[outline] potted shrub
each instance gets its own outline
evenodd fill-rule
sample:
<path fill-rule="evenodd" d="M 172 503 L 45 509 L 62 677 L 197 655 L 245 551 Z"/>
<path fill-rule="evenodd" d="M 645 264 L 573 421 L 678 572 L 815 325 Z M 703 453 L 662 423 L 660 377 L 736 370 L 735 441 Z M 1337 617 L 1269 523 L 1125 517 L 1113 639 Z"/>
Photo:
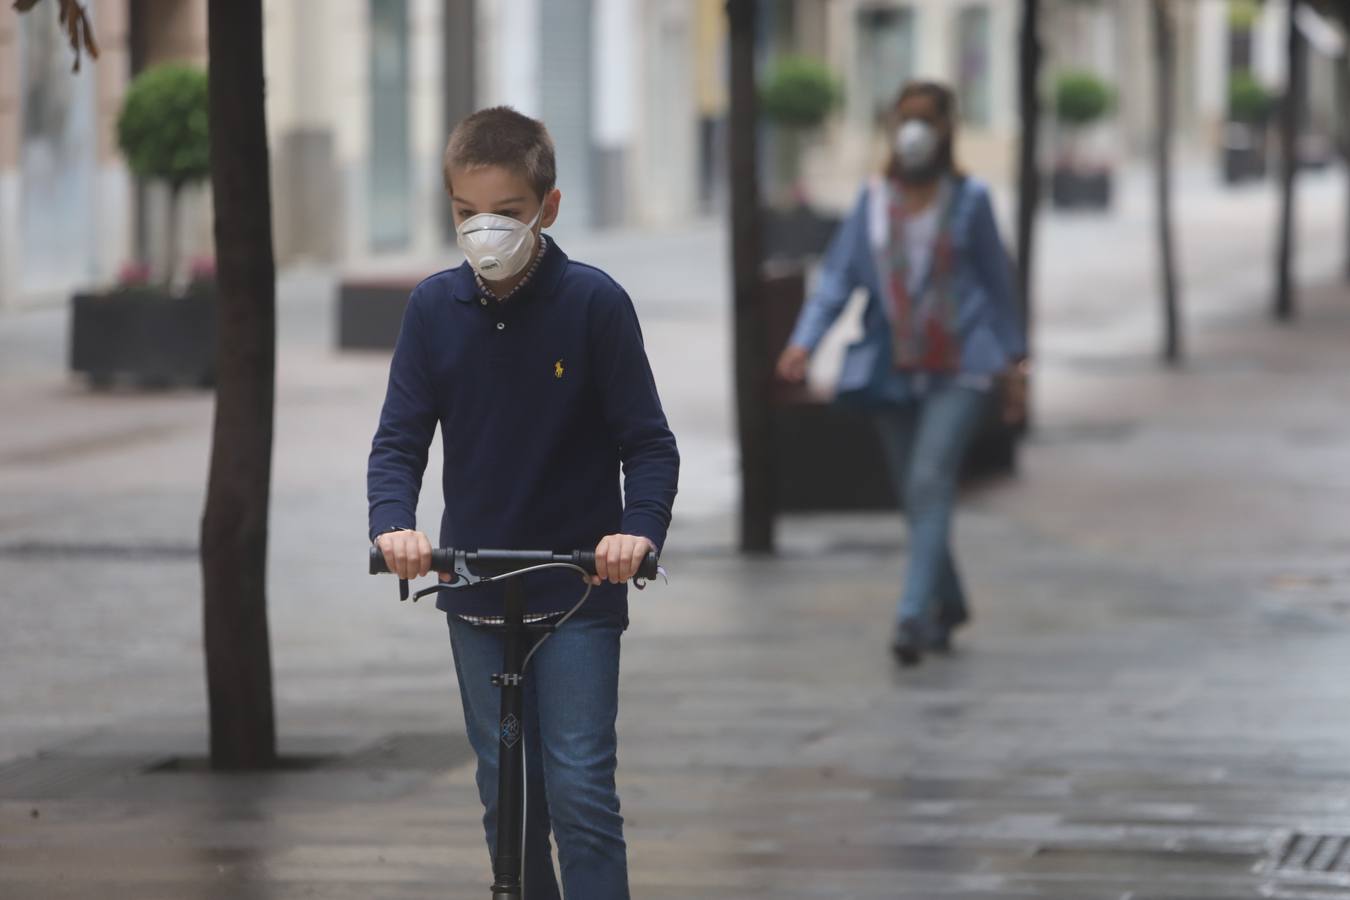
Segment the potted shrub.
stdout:
<path fill-rule="evenodd" d="M 117 285 L 106 291 L 78 294 L 72 299 L 71 370 L 88 375 L 97 386 L 121 380 L 141 385 L 184 384 L 208 386 L 214 382 L 216 303 L 214 267 L 208 260 L 197 261 L 185 275 L 179 271 L 179 220 L 182 189 L 205 180 L 209 173 L 209 148 L 207 128 L 207 85 L 205 72 L 179 64 L 151 68 L 136 78 L 128 89 L 117 124 L 118 143 L 132 171 L 140 177 L 164 181 L 170 191 L 164 270 L 156 278 L 144 262 L 125 265 Z"/>
<path fill-rule="evenodd" d="M 800 176 L 801 159 L 807 142 L 843 99 L 839 80 L 826 64 L 814 58 L 802 56 L 787 56 L 776 61 L 761 87 L 759 101 L 761 114 L 774 130 L 777 138 L 775 208 L 765 211 L 765 252 L 767 257 L 798 258 L 822 251 L 838 220 L 821 215 L 807 206 Z"/>
<path fill-rule="evenodd" d="M 1108 163 L 1092 157 L 1084 148 L 1084 134 L 1110 112 L 1114 102 L 1113 91 L 1099 76 L 1085 71 L 1063 72 L 1056 81 L 1054 104 L 1056 118 L 1062 128 L 1060 152 L 1052 175 L 1052 200 L 1059 208 L 1105 208 L 1111 203 L 1112 173 Z"/>
<path fill-rule="evenodd" d="M 1268 92 L 1250 72 L 1238 71 L 1231 75 L 1228 88 L 1227 121 L 1224 128 L 1222 152 L 1223 173 L 1225 182 L 1232 184 L 1249 179 L 1265 177 L 1266 169 L 1266 138 L 1268 118 L 1272 107 L 1272 101 Z"/>

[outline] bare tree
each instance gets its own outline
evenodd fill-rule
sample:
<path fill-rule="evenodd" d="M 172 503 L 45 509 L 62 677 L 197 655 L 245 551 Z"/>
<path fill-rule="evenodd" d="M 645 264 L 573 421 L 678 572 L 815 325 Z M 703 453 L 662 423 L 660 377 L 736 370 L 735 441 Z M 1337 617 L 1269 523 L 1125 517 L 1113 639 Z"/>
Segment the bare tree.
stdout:
<path fill-rule="evenodd" d="M 1340 114 L 1337 124 L 1339 149 L 1344 163 L 1350 168 L 1350 45 L 1346 45 L 1336 60 L 1336 107 Z M 1350 34 L 1350 0 L 1335 0 L 1329 4 L 1329 11 L 1340 19 L 1344 33 Z M 1343 240 L 1345 256 L 1343 263 L 1343 277 L 1350 281 L 1350 196 L 1347 197 L 1345 232 Z"/>
<path fill-rule="evenodd" d="M 1286 89 L 1280 108 L 1281 143 L 1281 181 L 1282 197 L 1276 266 L 1276 292 L 1272 311 L 1277 320 L 1288 321 L 1295 316 L 1295 287 L 1292 268 L 1295 249 L 1296 179 L 1298 164 L 1298 136 L 1300 125 L 1300 107 L 1304 83 L 1304 44 L 1297 22 L 1301 0 L 1288 0 L 1289 12 L 1286 39 L 1287 65 Z"/>
<path fill-rule="evenodd" d="M 274 409 L 275 331 L 275 273 L 271 226 L 269 164 L 264 101 L 262 0 L 208 0 L 211 160 L 220 305 L 217 396 L 211 462 L 201 541 L 204 584 L 204 622 L 213 768 L 254 769 L 276 764 L 276 745 L 266 595 L 266 568 Z"/>
<path fill-rule="evenodd" d="M 769 553 L 774 546 L 775 477 L 772 447 L 771 372 L 764 335 L 765 321 L 757 160 L 757 105 L 755 71 L 756 0 L 728 0 L 730 55 L 730 128 L 732 247 L 734 290 L 735 375 L 742 482 L 740 541 L 742 552 Z"/>
<path fill-rule="evenodd" d="M 1023 0 L 1019 46 L 1019 100 L 1021 124 L 1017 221 L 1017 273 L 1019 281 L 1019 295 L 1029 339 L 1033 323 L 1032 294 L 1034 254 L 1034 228 L 1041 195 L 1041 179 L 1038 156 L 1041 109 L 1039 82 L 1043 54 L 1038 30 L 1042 0 Z"/>
<path fill-rule="evenodd" d="M 1171 146 L 1174 128 L 1174 98 L 1175 76 L 1174 36 L 1168 0 L 1152 0 L 1152 27 L 1154 41 L 1157 120 L 1155 131 L 1155 155 L 1158 247 L 1163 304 L 1164 333 L 1163 356 L 1168 363 L 1175 364 L 1182 360 L 1183 350 L 1175 258 L 1175 242 L 1172 219 L 1171 174 Z"/>

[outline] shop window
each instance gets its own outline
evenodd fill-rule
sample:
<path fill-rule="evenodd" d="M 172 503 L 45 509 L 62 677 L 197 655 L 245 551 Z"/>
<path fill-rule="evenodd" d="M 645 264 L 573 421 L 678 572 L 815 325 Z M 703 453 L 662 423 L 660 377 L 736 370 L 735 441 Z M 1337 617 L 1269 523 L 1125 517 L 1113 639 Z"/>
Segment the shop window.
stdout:
<path fill-rule="evenodd" d="M 991 106 L 991 17 L 988 6 L 976 5 L 962 8 L 958 14 L 957 26 L 956 83 L 962 117 L 965 122 L 976 127 L 987 127 L 992 123 Z"/>
<path fill-rule="evenodd" d="M 872 122 L 887 112 L 905 82 L 912 78 L 915 70 L 914 47 L 914 11 L 907 7 L 884 6 L 864 8 L 856 14 L 856 45 L 858 49 L 855 68 L 856 100 L 849 105 L 858 118 Z"/>

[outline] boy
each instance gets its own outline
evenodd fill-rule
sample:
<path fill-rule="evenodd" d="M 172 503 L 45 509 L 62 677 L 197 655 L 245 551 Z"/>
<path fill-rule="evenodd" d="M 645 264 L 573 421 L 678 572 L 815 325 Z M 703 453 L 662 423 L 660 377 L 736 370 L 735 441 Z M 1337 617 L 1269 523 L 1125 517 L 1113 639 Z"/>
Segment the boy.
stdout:
<path fill-rule="evenodd" d="M 560 203 L 552 141 L 542 123 L 501 106 L 477 112 L 455 127 L 446 149 L 443 171 L 465 264 L 426 279 L 412 292 L 394 354 L 387 393 L 367 469 L 371 536 L 399 577 L 422 577 L 430 568 L 431 541 L 415 528 L 414 515 L 430 441 L 439 423 L 444 447 L 442 547 L 565 550 L 596 547 L 598 572 L 588 604 L 538 649 L 525 679 L 527 814 L 524 878 L 530 900 L 559 899 L 549 840 L 550 829 L 557 840 L 564 894 L 575 900 L 628 899 L 626 852 L 615 782 L 619 641 L 627 622 L 626 586 L 647 553 L 663 545 L 676 491 L 679 457 L 659 400 L 633 305 L 623 290 L 602 271 L 570 260 L 543 230 L 556 222 Z M 487 626 L 500 612 L 501 592 L 496 585 L 461 593 L 441 593 L 438 605 L 447 615 L 468 735 L 478 757 L 477 778 L 489 848 L 495 848 L 499 691 L 489 681 L 502 663 L 501 637 Z M 565 571 L 526 576 L 527 620 L 556 618 L 573 606 L 583 588 Z"/>

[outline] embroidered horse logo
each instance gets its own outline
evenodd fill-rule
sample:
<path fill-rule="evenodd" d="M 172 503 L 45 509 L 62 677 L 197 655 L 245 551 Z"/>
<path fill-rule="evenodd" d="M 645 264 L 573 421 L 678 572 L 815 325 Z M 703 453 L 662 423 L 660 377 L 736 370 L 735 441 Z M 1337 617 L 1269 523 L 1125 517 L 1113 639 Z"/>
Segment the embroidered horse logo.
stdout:
<path fill-rule="evenodd" d="M 563 361 L 560 359 L 555 363 L 554 370 L 554 375 L 556 379 L 563 379 L 565 371 L 563 364 Z"/>
<path fill-rule="evenodd" d="M 512 749 L 519 742 L 521 734 L 521 723 L 514 714 L 509 714 L 501 721 L 499 735 L 501 742 L 505 744 L 508 749 Z"/>

